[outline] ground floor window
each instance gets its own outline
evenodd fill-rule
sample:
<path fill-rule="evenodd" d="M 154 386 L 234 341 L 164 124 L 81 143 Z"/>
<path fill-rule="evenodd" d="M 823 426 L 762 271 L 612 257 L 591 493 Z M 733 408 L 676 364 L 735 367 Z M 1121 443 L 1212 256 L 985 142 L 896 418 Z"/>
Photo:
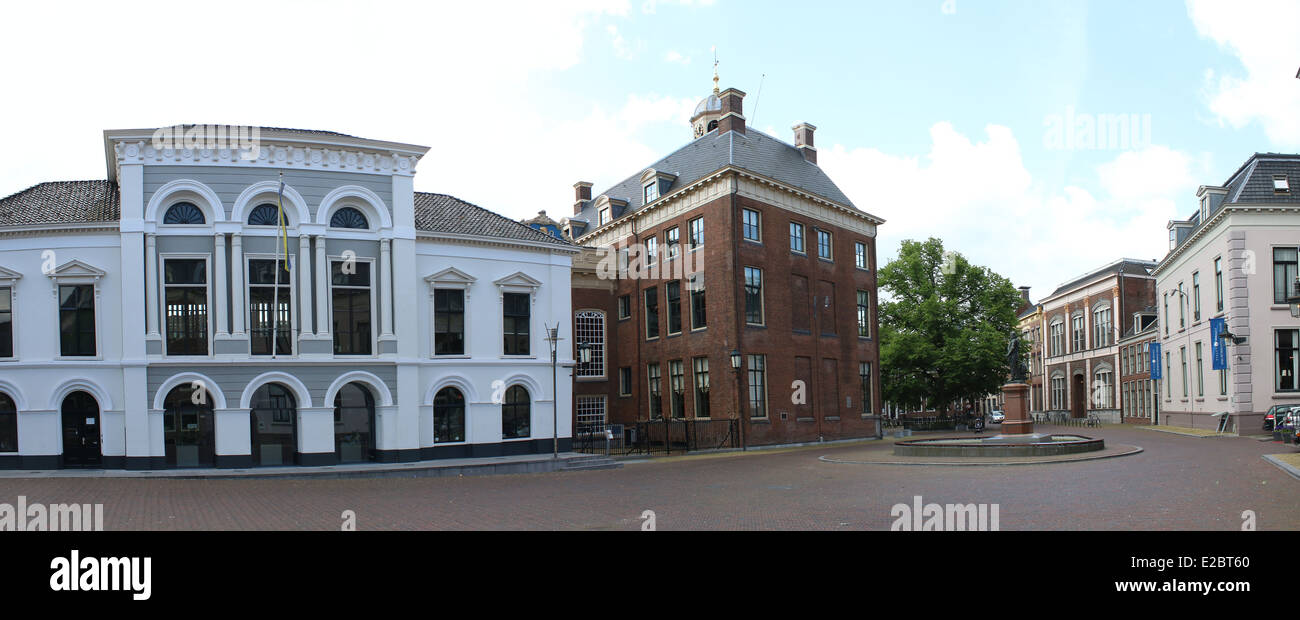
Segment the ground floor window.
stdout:
<path fill-rule="evenodd" d="M 164 399 L 163 423 L 164 429 L 165 458 L 168 465 L 174 467 L 210 467 L 215 465 L 215 421 L 211 395 L 205 390 L 190 383 L 175 386 Z"/>
<path fill-rule="evenodd" d="M 749 398 L 750 414 L 752 418 L 764 418 L 768 417 L 766 405 L 766 368 L 764 355 L 748 355 Z"/>
<path fill-rule="evenodd" d="M 709 373 L 709 361 L 707 357 L 693 359 L 693 372 L 695 383 L 695 410 L 694 417 L 698 419 L 711 418 L 709 395 L 710 384 Z"/>
<path fill-rule="evenodd" d="M 602 396 L 578 396 L 577 401 L 577 424 L 580 432 L 600 432 L 605 429 L 606 421 L 606 399 Z"/>
<path fill-rule="evenodd" d="M 252 459 L 257 466 L 272 466 L 292 464 L 297 450 L 297 421 L 296 400 L 291 392 L 284 386 L 276 383 L 270 383 L 260 387 L 253 395 L 250 413 Z"/>
<path fill-rule="evenodd" d="M 1065 377 L 1061 376 L 1054 376 L 1051 380 L 1051 409 L 1056 410 L 1064 409 L 1066 385 Z"/>
<path fill-rule="evenodd" d="M 334 398 L 334 428 L 336 455 L 340 463 L 361 462 L 372 460 L 376 444 L 374 431 L 375 405 L 371 392 L 365 387 L 357 383 L 349 383 L 341 388 Z"/>
<path fill-rule="evenodd" d="M 1297 355 L 1297 349 L 1300 344 L 1300 330 L 1289 329 L 1275 331 L 1275 387 L 1277 391 L 1295 391 L 1299 390 L 1296 378 L 1300 367 L 1300 355 Z"/>
<path fill-rule="evenodd" d="M 0 452 L 18 452 L 17 410 L 13 399 L 6 394 L 0 392 Z"/>
<path fill-rule="evenodd" d="M 1095 407 L 1101 409 L 1109 409 L 1114 408 L 1114 398 L 1113 373 L 1108 369 L 1094 372 L 1093 396 L 1092 400 Z"/>
<path fill-rule="evenodd" d="M 453 387 L 443 387 L 436 395 L 434 401 L 434 423 L 435 443 L 453 443 L 465 441 L 465 399 L 461 391 Z"/>
<path fill-rule="evenodd" d="M 509 439 L 526 438 L 530 436 L 531 404 L 529 393 L 523 386 L 515 385 L 507 390 L 502 407 L 502 433 L 503 439 Z"/>

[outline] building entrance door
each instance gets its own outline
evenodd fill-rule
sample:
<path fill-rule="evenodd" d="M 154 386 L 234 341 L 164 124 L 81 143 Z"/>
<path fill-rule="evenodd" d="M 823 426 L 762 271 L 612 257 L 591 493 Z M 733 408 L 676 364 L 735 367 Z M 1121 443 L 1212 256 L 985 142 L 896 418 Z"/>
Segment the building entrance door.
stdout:
<path fill-rule="evenodd" d="M 1081 418 L 1085 417 L 1085 404 L 1087 396 L 1086 392 L 1085 377 L 1080 373 L 1072 378 L 1071 401 L 1071 418 Z"/>
<path fill-rule="evenodd" d="M 100 413 L 97 401 L 87 393 L 78 391 L 69 395 L 64 399 L 61 410 L 63 437 L 63 463 L 64 467 L 95 468 L 102 467 L 101 436 L 99 424 Z"/>

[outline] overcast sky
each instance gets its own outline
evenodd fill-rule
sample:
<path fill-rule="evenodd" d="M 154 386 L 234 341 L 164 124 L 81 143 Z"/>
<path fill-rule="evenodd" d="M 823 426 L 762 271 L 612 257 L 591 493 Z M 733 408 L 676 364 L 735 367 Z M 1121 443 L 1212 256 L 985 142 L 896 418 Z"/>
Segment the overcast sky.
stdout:
<path fill-rule="evenodd" d="M 749 123 L 788 142 L 797 120 L 816 124 L 820 162 L 858 207 L 888 220 L 879 230 L 879 257 L 890 259 L 903 239 L 933 237 L 1043 296 L 1061 282 L 1121 257 L 1159 259 L 1167 249 L 1166 221 L 1192 214 L 1198 184 L 1220 185 L 1253 151 L 1300 152 L 1299 1 L 1079 1 L 912 0 L 905 2 L 759 2 L 752 0 L 549 0 L 545 2 L 357 3 L 259 1 L 194 4 L 174 2 L 6 3 L 0 12 L 7 27 L 0 37 L 0 98 L 9 126 L 0 159 L 0 196 L 43 181 L 105 178 L 101 131 L 189 123 L 227 123 L 319 129 L 430 146 L 416 177 L 416 190 L 449 193 L 517 219 L 544 209 L 557 218 L 570 214 L 574 181 L 592 181 L 597 192 L 641 170 L 692 139 L 687 116 L 712 87 L 712 47 L 717 46 L 722 86 L 744 89 Z M 1087 125 L 1121 118 L 1133 121 L 1128 136 L 1087 135 Z"/>

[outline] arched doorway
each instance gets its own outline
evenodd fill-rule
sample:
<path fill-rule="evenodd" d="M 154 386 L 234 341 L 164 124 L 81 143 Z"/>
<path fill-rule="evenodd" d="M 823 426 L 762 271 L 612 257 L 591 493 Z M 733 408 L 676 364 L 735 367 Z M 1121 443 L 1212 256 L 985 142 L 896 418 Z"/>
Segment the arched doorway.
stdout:
<path fill-rule="evenodd" d="M 0 392 L 0 453 L 18 453 L 17 407 L 13 399 L 7 394 Z"/>
<path fill-rule="evenodd" d="M 334 419 L 336 455 L 340 463 L 361 462 L 373 460 L 376 447 L 375 424 L 375 406 L 373 397 L 367 388 L 354 381 L 341 387 L 334 400 Z"/>
<path fill-rule="evenodd" d="M 171 467 L 213 467 L 216 461 L 215 442 L 214 411 L 210 392 L 190 384 L 177 385 L 170 391 L 164 401 L 163 423 L 166 463 Z"/>
<path fill-rule="evenodd" d="M 1081 418 L 1085 417 L 1085 404 L 1088 398 L 1086 383 L 1085 378 L 1083 374 L 1076 374 L 1072 377 L 1071 396 L 1071 418 Z"/>
<path fill-rule="evenodd" d="M 101 447 L 100 414 L 98 403 L 93 396 L 83 391 L 76 391 L 66 396 L 61 405 L 63 448 L 63 467 L 90 468 L 102 467 L 103 461 Z"/>
<path fill-rule="evenodd" d="M 250 418 L 251 430 L 251 449 L 253 462 L 259 466 L 272 466 L 293 464 L 297 448 L 297 423 L 296 400 L 290 390 L 278 383 L 269 383 L 258 388 L 251 400 Z"/>

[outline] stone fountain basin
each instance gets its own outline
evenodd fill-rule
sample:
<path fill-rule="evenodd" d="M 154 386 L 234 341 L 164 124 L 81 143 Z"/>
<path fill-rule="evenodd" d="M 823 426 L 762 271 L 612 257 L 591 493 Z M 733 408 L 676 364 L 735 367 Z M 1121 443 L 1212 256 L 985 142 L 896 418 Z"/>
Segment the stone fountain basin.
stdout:
<path fill-rule="evenodd" d="M 894 455 L 899 456 L 957 457 L 1024 457 L 1065 455 L 1105 450 L 1104 440 L 1069 434 L 1035 434 L 1031 435 L 998 435 L 987 437 L 966 437 L 923 439 L 895 442 Z"/>

